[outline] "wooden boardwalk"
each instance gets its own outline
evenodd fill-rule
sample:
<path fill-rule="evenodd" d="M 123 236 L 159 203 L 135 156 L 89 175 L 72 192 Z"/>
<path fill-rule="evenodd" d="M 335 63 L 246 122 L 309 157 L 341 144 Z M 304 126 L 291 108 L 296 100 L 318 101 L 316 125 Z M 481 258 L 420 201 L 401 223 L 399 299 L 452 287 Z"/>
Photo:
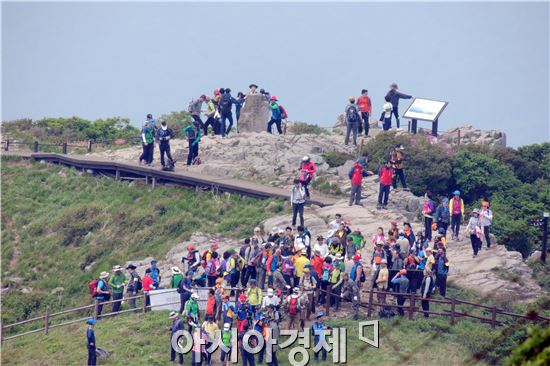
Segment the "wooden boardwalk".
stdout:
<path fill-rule="evenodd" d="M 274 198 L 289 199 L 291 191 L 284 189 L 243 180 L 207 175 L 186 171 L 182 171 L 177 169 L 173 172 L 168 172 L 155 168 L 128 162 L 122 162 L 81 155 L 70 155 L 50 153 L 6 152 L 1 153 L 6 156 L 19 156 L 25 158 L 59 164 L 92 171 L 110 176 L 118 180 L 129 180 L 142 179 L 153 185 L 167 183 L 220 192 L 228 192 L 261 199 Z M 317 197 L 306 202 L 322 207 L 336 203 L 336 199 L 328 197 Z"/>

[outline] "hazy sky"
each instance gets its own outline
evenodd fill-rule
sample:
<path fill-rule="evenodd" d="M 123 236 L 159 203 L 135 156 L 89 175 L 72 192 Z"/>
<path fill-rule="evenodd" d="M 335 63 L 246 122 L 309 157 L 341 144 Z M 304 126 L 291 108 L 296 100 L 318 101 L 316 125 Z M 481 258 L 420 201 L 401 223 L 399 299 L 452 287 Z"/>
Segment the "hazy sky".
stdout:
<path fill-rule="evenodd" d="M 500 128 L 508 134 L 508 145 L 514 146 L 550 140 L 549 113 L 549 2 L 529 3 L 432 3 L 173 3 L 4 3 L 2 9 L 2 119 L 78 116 L 91 119 L 115 116 L 128 117 L 139 126 L 147 113 L 159 114 L 185 109 L 190 99 L 219 87 L 231 87 L 235 94 L 253 81 L 278 97 L 287 110 L 291 119 L 331 126 L 345 106 L 347 97 L 359 94 L 361 88 L 369 88 L 375 114 L 379 116 L 388 85 L 395 80 L 403 92 L 450 102 L 439 121 L 442 129 L 469 123 L 484 129 Z M 400 107 L 402 113 L 408 104 L 405 100 Z"/>

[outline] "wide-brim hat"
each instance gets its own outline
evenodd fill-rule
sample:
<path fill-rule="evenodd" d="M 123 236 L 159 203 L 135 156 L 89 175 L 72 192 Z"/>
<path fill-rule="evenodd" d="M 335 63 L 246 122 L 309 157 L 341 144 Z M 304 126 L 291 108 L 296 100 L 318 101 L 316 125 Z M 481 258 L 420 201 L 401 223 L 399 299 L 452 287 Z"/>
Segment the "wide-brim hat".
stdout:
<path fill-rule="evenodd" d="M 113 266 L 112 270 L 116 272 L 121 271 L 122 271 L 122 267 L 120 265 L 117 265 Z"/>
<path fill-rule="evenodd" d="M 257 85 L 253 83 L 249 85 L 249 88 L 256 87 L 254 88 L 258 88 L 258 85 Z"/>
<path fill-rule="evenodd" d="M 104 279 L 108 277 L 109 277 L 109 273 L 104 271 L 105 272 L 101 272 L 99 276 L 100 279 Z"/>
<path fill-rule="evenodd" d="M 174 311 L 172 311 L 171 313 L 170 311 L 169 318 L 170 319 L 174 319 L 178 317 L 178 313 Z"/>
<path fill-rule="evenodd" d="M 134 270 L 138 267 L 134 266 L 136 265 L 130 264 L 125 268 L 128 269 L 132 269 Z"/>
<path fill-rule="evenodd" d="M 325 314 L 323 311 L 320 311 L 316 313 L 315 316 L 316 318 L 320 318 L 326 315 Z"/>
<path fill-rule="evenodd" d="M 171 270 L 173 274 L 177 274 L 181 273 L 181 271 L 179 267 L 175 266 L 171 268 Z"/>
<path fill-rule="evenodd" d="M 191 296 L 192 299 L 198 299 L 200 298 L 198 294 L 196 293 L 192 293 Z"/>
<path fill-rule="evenodd" d="M 230 329 L 230 325 L 229 323 L 225 323 L 223 327 L 224 331 L 229 331 Z"/>

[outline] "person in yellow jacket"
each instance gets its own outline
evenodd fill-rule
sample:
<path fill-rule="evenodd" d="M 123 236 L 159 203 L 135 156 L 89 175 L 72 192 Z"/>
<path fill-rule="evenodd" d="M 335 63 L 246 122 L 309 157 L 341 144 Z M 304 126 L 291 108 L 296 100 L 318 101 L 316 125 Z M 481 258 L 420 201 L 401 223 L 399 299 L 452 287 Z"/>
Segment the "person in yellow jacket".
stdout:
<path fill-rule="evenodd" d="M 390 154 L 390 160 L 389 158 L 391 164 L 394 169 L 394 174 L 392 184 L 393 188 L 397 190 L 397 182 L 398 177 L 403 187 L 403 190 L 407 191 L 408 190 L 404 172 L 403 167 L 403 162 L 405 159 L 405 155 L 403 151 L 405 149 L 400 143 L 393 148 L 391 149 Z"/>
<path fill-rule="evenodd" d="M 300 256 L 295 258 L 294 263 L 296 269 L 294 283 L 294 287 L 298 287 L 301 278 L 302 278 L 305 265 L 310 263 L 310 261 L 307 257 L 307 250 L 303 249 Z"/>
<path fill-rule="evenodd" d="M 249 302 L 252 307 L 254 312 L 258 309 L 259 310 L 261 306 L 262 302 L 262 291 L 258 286 L 257 288 L 257 283 L 255 279 L 251 279 L 249 282 L 250 287 L 246 290 L 246 294 Z"/>
<path fill-rule="evenodd" d="M 460 226 L 464 212 L 464 202 L 460 195 L 460 191 L 456 190 L 453 193 L 453 197 L 449 201 L 449 205 L 448 205 L 451 216 L 451 227 L 452 239 L 459 240 L 459 232 Z"/>
<path fill-rule="evenodd" d="M 338 254 L 333 262 L 334 269 L 331 273 L 330 277 L 331 287 L 331 305 L 336 304 L 336 311 L 338 311 L 340 306 L 340 301 L 341 289 L 343 281 L 343 274 L 340 266 L 340 262 L 344 259 L 340 254 Z"/>

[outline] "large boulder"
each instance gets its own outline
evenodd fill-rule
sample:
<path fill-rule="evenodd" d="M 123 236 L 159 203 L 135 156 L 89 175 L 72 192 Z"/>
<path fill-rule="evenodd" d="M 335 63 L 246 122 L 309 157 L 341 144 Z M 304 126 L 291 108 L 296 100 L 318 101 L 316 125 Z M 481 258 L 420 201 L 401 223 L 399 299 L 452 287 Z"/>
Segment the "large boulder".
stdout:
<path fill-rule="evenodd" d="M 251 94 L 246 97 L 246 101 L 242 109 L 238 123 L 238 128 L 239 132 L 257 132 L 266 131 L 268 122 L 270 117 L 270 112 L 268 103 L 262 94 Z"/>

